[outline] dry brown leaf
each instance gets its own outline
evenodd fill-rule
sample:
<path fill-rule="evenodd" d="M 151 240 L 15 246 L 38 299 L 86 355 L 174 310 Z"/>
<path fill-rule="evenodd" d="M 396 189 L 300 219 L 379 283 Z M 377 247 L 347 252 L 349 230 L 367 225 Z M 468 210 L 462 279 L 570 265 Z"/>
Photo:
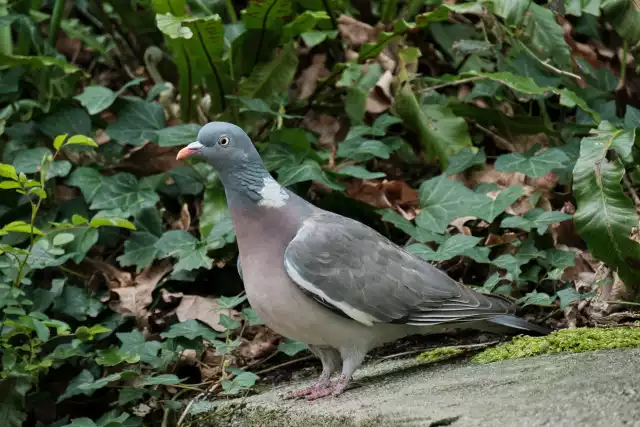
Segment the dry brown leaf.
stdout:
<path fill-rule="evenodd" d="M 312 56 L 312 62 L 309 67 L 302 71 L 296 82 L 297 86 L 299 89 L 298 98 L 302 100 L 308 99 L 316 90 L 319 79 L 324 78 L 330 75 L 329 71 L 326 67 L 326 54 L 317 54 Z"/>
<path fill-rule="evenodd" d="M 493 165 L 484 165 L 483 170 L 475 170 L 470 173 L 466 181 L 466 185 L 472 188 L 481 183 L 494 183 L 502 188 L 506 188 L 516 184 L 520 184 L 524 186 L 526 178 L 524 174 L 517 172 L 500 172 L 496 170 Z"/>
<path fill-rule="evenodd" d="M 66 201 L 74 199 L 77 195 L 76 190 L 77 189 L 60 184 L 55 186 L 56 200 L 62 201 Z"/>
<path fill-rule="evenodd" d="M 492 234 L 492 233 L 488 235 L 484 245 L 488 247 L 493 246 L 508 244 L 518 239 L 517 235 L 511 231 L 501 235 Z"/>
<path fill-rule="evenodd" d="M 109 289 L 125 288 L 133 285 L 131 274 L 125 271 L 119 269 L 112 265 L 101 260 L 87 258 L 86 260 L 101 273 L 105 280 Z"/>
<path fill-rule="evenodd" d="M 269 328 L 262 326 L 261 325 L 259 331 L 254 335 L 252 339 L 242 339 L 242 342 L 238 349 L 238 354 L 245 359 L 257 359 L 275 351 L 278 345 L 276 345 L 280 338 L 281 337 Z"/>
<path fill-rule="evenodd" d="M 455 228 L 459 233 L 467 235 L 471 235 L 472 234 L 469 228 L 464 226 L 465 223 L 472 220 L 476 220 L 477 218 L 478 217 L 471 216 L 468 216 L 464 217 L 460 217 L 455 219 L 449 223 L 449 225 Z"/>
<path fill-rule="evenodd" d="M 302 122 L 303 127 L 311 131 L 319 134 L 318 143 L 320 146 L 329 147 L 335 143 L 336 135 L 340 132 L 341 126 L 340 122 L 336 117 L 325 114 L 318 114 L 312 111 L 310 111 L 304 118 Z"/>
<path fill-rule="evenodd" d="M 189 229 L 191 221 L 191 216 L 189 211 L 189 207 L 187 203 L 182 205 L 180 216 L 177 220 L 172 223 L 172 229 L 187 230 Z"/>
<path fill-rule="evenodd" d="M 184 295 L 176 310 L 176 314 L 179 321 L 183 322 L 187 320 L 198 320 L 208 325 L 215 330 L 219 332 L 223 332 L 227 329 L 219 323 L 221 315 L 226 315 L 233 318 L 239 315 L 238 311 L 227 309 L 222 309 L 214 298 L 195 295 Z"/>
<path fill-rule="evenodd" d="M 370 91 L 366 103 L 366 111 L 376 115 L 384 112 L 391 108 L 393 102 L 393 98 L 391 92 L 391 84 L 393 77 L 392 73 L 390 71 L 386 71 L 381 76 L 375 86 Z"/>
<path fill-rule="evenodd" d="M 366 203 L 378 208 L 392 208 L 412 204 L 418 201 L 418 192 L 403 181 L 393 180 L 394 181 L 354 180 L 347 184 L 346 192 L 352 198 Z"/>
<path fill-rule="evenodd" d="M 175 158 L 181 147 L 161 147 L 152 143 L 146 143 L 143 145 L 132 149 L 124 157 L 124 162 L 117 169 L 129 171 L 144 175 L 150 175 L 165 172 L 179 166 L 183 165 L 182 161 Z"/>
<path fill-rule="evenodd" d="M 97 129 L 95 135 L 94 141 L 99 145 L 101 145 L 106 144 L 106 143 L 111 141 L 111 137 L 103 130 L 105 129 Z"/>
<path fill-rule="evenodd" d="M 581 241 L 581 239 L 577 233 L 573 220 L 570 219 L 562 222 L 552 224 L 550 228 L 551 234 L 555 245 L 563 244 L 571 247 L 579 245 Z M 560 211 L 567 214 L 571 215 L 575 214 L 576 210 L 575 206 L 568 200 L 563 206 Z"/>
<path fill-rule="evenodd" d="M 382 69 L 388 72 L 394 72 L 396 68 L 397 62 L 383 51 L 376 58 L 376 62 L 377 62 L 381 65 Z M 407 71 L 416 73 L 415 72 L 414 70 L 409 70 Z"/>
<path fill-rule="evenodd" d="M 178 299 L 182 298 L 184 295 L 183 293 L 179 292 L 176 293 L 170 292 L 164 288 L 162 288 L 161 291 L 161 295 L 164 302 L 169 303 L 175 302 Z"/>
<path fill-rule="evenodd" d="M 156 286 L 172 269 L 172 264 L 168 259 L 158 264 L 145 268 L 135 279 L 134 286 L 115 288 L 111 289 L 111 300 L 109 304 L 110 309 L 123 315 L 134 313 L 139 323 L 144 322 L 149 315 L 147 308 L 153 300 L 152 293 Z"/>
<path fill-rule="evenodd" d="M 365 43 L 377 41 L 377 31 L 370 25 L 346 15 L 341 15 L 338 19 L 338 29 L 342 39 L 348 43 L 351 47 L 358 47 Z"/>
<path fill-rule="evenodd" d="M 552 171 L 551 171 L 539 178 L 528 178 L 527 181 L 528 184 L 537 189 L 548 195 L 553 191 L 557 184 L 559 180 L 558 175 Z"/>

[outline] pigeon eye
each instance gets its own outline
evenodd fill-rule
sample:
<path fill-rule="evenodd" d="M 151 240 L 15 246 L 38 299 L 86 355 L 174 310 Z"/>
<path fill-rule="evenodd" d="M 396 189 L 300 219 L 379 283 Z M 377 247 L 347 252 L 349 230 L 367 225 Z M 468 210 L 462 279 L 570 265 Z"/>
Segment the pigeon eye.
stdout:
<path fill-rule="evenodd" d="M 228 145 L 230 141 L 229 137 L 225 136 L 221 136 L 218 141 L 219 145 L 222 146 L 226 146 Z"/>

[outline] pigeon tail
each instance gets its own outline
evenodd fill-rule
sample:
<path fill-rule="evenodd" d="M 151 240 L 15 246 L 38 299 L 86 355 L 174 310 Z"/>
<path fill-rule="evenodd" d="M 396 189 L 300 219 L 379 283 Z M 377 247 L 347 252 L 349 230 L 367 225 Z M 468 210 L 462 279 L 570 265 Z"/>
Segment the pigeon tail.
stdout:
<path fill-rule="evenodd" d="M 495 317 L 486 320 L 489 322 L 498 325 L 507 327 L 513 330 L 518 330 L 524 332 L 533 332 L 537 334 L 544 335 L 550 334 L 551 330 L 547 328 L 533 324 L 524 320 L 513 315 L 505 315 L 501 316 Z"/>

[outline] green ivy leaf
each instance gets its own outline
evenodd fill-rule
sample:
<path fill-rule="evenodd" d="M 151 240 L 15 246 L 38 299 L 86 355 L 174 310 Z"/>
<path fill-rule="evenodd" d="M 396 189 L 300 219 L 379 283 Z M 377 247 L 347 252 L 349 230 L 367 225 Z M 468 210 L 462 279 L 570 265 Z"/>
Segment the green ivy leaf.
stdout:
<path fill-rule="evenodd" d="M 174 267 L 174 271 L 187 270 L 187 271 L 199 268 L 204 268 L 211 269 L 213 260 L 207 256 L 207 247 L 203 243 L 198 241 L 193 235 L 184 230 L 171 230 L 164 233 L 160 239 L 156 242 L 155 247 L 159 252 L 161 257 L 173 257 L 179 259 Z"/>
<path fill-rule="evenodd" d="M 91 202 L 90 208 L 96 210 L 110 210 L 116 212 L 121 212 L 129 216 L 137 214 L 142 209 L 154 206 L 159 201 L 159 197 L 153 188 L 152 188 L 143 181 L 138 181 L 134 175 L 123 172 L 108 177 L 100 176 L 100 184 Z M 74 179 L 69 185 L 77 184 Z M 90 184 L 83 183 L 78 185 L 86 186 Z"/>
<path fill-rule="evenodd" d="M 79 321 L 86 321 L 88 317 L 97 317 L 105 306 L 99 300 L 92 298 L 86 289 L 74 286 L 65 286 L 62 291 L 59 297 L 54 300 L 54 310 L 74 318 Z"/>
<path fill-rule="evenodd" d="M 519 299 L 516 303 L 518 304 L 522 304 L 522 306 L 534 305 L 543 306 L 551 306 L 557 297 L 551 296 L 543 292 L 532 291 L 534 292 L 527 293 L 523 298 Z"/>
<path fill-rule="evenodd" d="M 384 209 L 376 211 L 382 215 L 382 220 L 392 223 L 399 229 L 405 232 L 419 242 L 423 243 L 432 242 L 443 243 L 446 239 L 444 235 L 432 232 L 419 227 L 414 226 L 412 223 L 391 209 Z"/>
<path fill-rule="evenodd" d="M 220 306 L 221 309 L 232 309 L 234 308 L 243 302 L 247 300 L 246 295 L 238 295 L 230 297 L 225 297 L 223 296 L 215 300 Z"/>
<path fill-rule="evenodd" d="M 510 206 L 518 200 L 524 193 L 524 188 L 519 185 L 514 185 L 503 190 L 493 199 L 487 197 L 486 203 L 478 205 L 474 215 L 489 222 L 493 222 L 494 219 L 505 211 Z"/>
<path fill-rule="evenodd" d="M 116 335 L 121 342 L 120 351 L 134 355 L 139 355 L 141 362 L 147 363 L 154 367 L 160 366 L 159 365 L 160 360 L 158 356 L 158 353 L 162 347 L 162 343 L 155 341 L 146 341 L 144 337 L 140 331 L 136 330 L 128 333 L 116 333 Z"/>
<path fill-rule="evenodd" d="M 51 156 L 52 152 L 48 148 L 42 147 L 38 147 L 36 148 L 30 149 L 18 152 L 13 161 L 13 165 L 18 173 L 22 173 L 29 174 L 39 172 L 43 158 L 47 156 Z"/>
<path fill-rule="evenodd" d="M 286 338 L 284 339 L 286 340 L 278 345 L 278 350 L 284 353 L 289 356 L 293 356 L 298 353 L 302 351 L 307 349 L 307 345 L 301 342 L 300 342 Z"/>
<path fill-rule="evenodd" d="M 327 174 L 315 160 L 308 159 L 298 166 L 284 167 L 277 170 L 279 183 L 284 186 L 289 186 L 296 183 L 308 181 L 316 181 L 326 186 L 335 190 L 342 190 L 345 188 L 335 183 Z"/>
<path fill-rule="evenodd" d="M 550 148 L 536 155 L 532 152 L 524 153 L 512 153 L 500 156 L 495 163 L 496 170 L 504 172 L 519 172 L 534 178 L 539 178 L 551 171 L 555 169 L 560 169 L 564 168 L 569 160 L 566 154 L 562 150 L 554 148 Z"/>
<path fill-rule="evenodd" d="M 175 375 L 171 374 L 160 374 L 162 375 L 157 375 L 149 377 L 142 377 L 137 383 L 138 386 L 141 387 L 152 385 L 173 385 L 178 384 L 183 381 Z"/>
<path fill-rule="evenodd" d="M 382 69 L 380 65 L 376 63 L 370 63 L 364 76 L 359 77 L 355 84 L 348 89 L 345 107 L 345 111 L 354 124 L 362 122 L 366 111 L 366 103 L 370 91 L 375 85 L 382 74 Z"/>
<path fill-rule="evenodd" d="M 78 395 L 83 395 L 90 396 L 97 390 L 86 386 L 94 383 L 95 379 L 89 370 L 85 369 L 71 380 L 67 388 L 63 394 L 59 396 L 56 402 L 59 403 L 71 397 Z"/>
<path fill-rule="evenodd" d="M 123 107 L 117 111 L 117 120 L 107 126 L 106 133 L 115 140 L 137 146 L 141 145 L 148 141 L 156 143 L 159 137 L 157 132 L 165 127 L 165 122 L 163 108 L 159 103 L 152 102 L 150 103 L 138 98 L 125 97 L 121 102 L 125 103 Z"/>
<path fill-rule="evenodd" d="M 186 124 L 182 125 L 172 126 L 157 131 L 157 144 L 162 147 L 179 146 L 186 145 L 197 140 L 197 136 L 201 126 L 196 124 Z"/>
<path fill-rule="evenodd" d="M 95 360 L 98 365 L 105 366 L 114 366 L 118 365 L 122 363 L 126 363 L 131 364 L 139 362 L 140 356 L 136 354 L 133 354 L 122 352 L 119 348 L 113 347 L 106 349 L 102 350 L 102 349 L 97 350 L 97 356 Z"/>
<path fill-rule="evenodd" d="M 124 253 L 116 258 L 120 265 L 124 267 L 131 266 L 136 266 L 136 272 L 140 272 L 144 268 L 152 264 L 159 254 L 159 250 L 155 246 L 158 240 L 158 237 L 147 232 L 135 232 L 124 242 Z"/>
<path fill-rule="evenodd" d="M 555 223 L 565 221 L 571 219 L 571 215 L 557 211 L 552 211 L 546 212 L 539 208 L 535 208 L 524 213 L 523 216 L 509 216 L 502 221 L 500 225 L 501 228 L 520 228 L 526 231 L 531 231 L 535 227 L 540 235 L 544 234 L 549 226 Z"/>
<path fill-rule="evenodd" d="M 98 193 L 102 190 L 103 184 L 103 177 L 96 169 L 88 167 L 78 167 L 71 174 L 67 182 L 68 185 L 79 188 L 87 202 L 91 202 Z"/>
<path fill-rule="evenodd" d="M 357 165 L 347 165 L 339 168 L 336 172 L 337 174 L 342 175 L 363 179 L 375 179 L 382 178 L 386 176 L 386 174 L 382 172 L 372 172 L 366 169 L 365 167 Z"/>
<path fill-rule="evenodd" d="M 160 334 L 164 338 L 178 338 L 183 337 L 192 340 L 199 338 L 202 338 L 211 342 L 217 341 L 218 334 L 211 328 L 193 319 L 190 319 L 185 321 L 173 324 L 170 329 Z"/>
<path fill-rule="evenodd" d="M 477 149 L 474 147 L 465 147 L 454 155 L 449 157 L 449 165 L 445 172 L 450 176 L 460 173 L 473 166 L 483 164 L 486 162 L 486 156 L 483 148 Z"/>
<path fill-rule="evenodd" d="M 119 95 L 123 93 L 129 87 L 139 84 L 146 79 L 142 78 L 138 78 L 127 83 L 120 89 L 116 92 L 114 92 L 110 89 L 102 86 L 89 86 L 85 88 L 81 94 L 75 96 L 74 98 L 80 102 L 82 106 L 86 108 L 89 114 L 94 115 L 103 111 L 110 107 Z"/>
<path fill-rule="evenodd" d="M 255 383 L 259 377 L 256 374 L 236 368 L 230 368 L 227 370 L 235 376 L 230 380 L 226 379 L 222 381 L 222 385 L 224 392 L 224 394 L 231 395 L 239 393 L 239 392 L 253 387 Z"/>
<path fill-rule="evenodd" d="M 420 244 L 412 244 L 406 249 L 410 252 L 428 261 L 443 261 L 448 260 L 460 255 L 463 255 L 471 249 L 482 239 L 477 237 L 460 234 L 457 234 L 447 239 L 443 244 L 439 246 L 438 250 L 434 251 L 427 246 Z"/>
<path fill-rule="evenodd" d="M 249 307 L 242 309 L 243 316 L 246 321 L 247 321 L 249 326 L 261 325 L 265 324 L 264 323 L 255 312 L 256 311 Z"/>
<path fill-rule="evenodd" d="M 360 137 L 356 137 L 349 140 L 345 140 L 338 145 L 338 149 L 336 155 L 339 158 L 345 158 L 361 162 L 367 161 L 375 157 L 385 159 L 389 159 L 393 150 L 387 145 L 384 142 Z"/>
<path fill-rule="evenodd" d="M 38 127 L 44 134 L 53 139 L 62 134 L 83 135 L 87 136 L 91 135 L 92 131 L 91 119 L 86 110 L 80 107 L 64 107 L 55 110 L 46 116 L 38 123 Z"/>
<path fill-rule="evenodd" d="M 420 193 L 421 210 L 416 219 L 416 224 L 420 227 L 432 232 L 441 234 L 452 220 L 459 216 L 473 215 L 471 206 L 475 206 L 486 203 L 486 196 L 480 195 L 467 188 L 461 183 L 447 179 L 445 175 L 441 175 L 426 181 L 424 181 L 420 187 Z"/>

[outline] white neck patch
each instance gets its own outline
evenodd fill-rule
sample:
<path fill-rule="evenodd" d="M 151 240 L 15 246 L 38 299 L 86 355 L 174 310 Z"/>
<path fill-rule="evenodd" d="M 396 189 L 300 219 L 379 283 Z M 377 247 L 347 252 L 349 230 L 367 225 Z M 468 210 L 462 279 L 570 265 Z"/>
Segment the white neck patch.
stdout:
<path fill-rule="evenodd" d="M 264 184 L 259 192 L 261 199 L 257 205 L 272 208 L 278 208 L 284 206 L 289 198 L 289 196 L 283 188 L 271 177 L 266 177 L 264 180 Z"/>

